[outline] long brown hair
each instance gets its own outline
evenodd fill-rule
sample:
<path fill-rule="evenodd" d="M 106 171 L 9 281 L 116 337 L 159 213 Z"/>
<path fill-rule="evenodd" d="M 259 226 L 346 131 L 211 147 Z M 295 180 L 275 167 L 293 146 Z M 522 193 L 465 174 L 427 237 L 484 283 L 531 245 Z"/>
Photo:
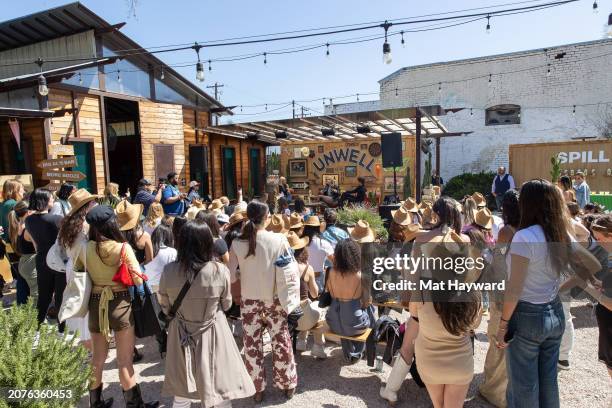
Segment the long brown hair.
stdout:
<path fill-rule="evenodd" d="M 445 299 L 439 302 L 435 301 L 433 302 L 434 309 L 439 316 L 446 330 L 450 333 L 456 336 L 464 335 L 472 329 L 475 321 L 480 310 L 480 301 L 481 303 L 480 293 L 476 291 L 470 291 L 461 293 L 461 298 L 449 299 Z"/>
<path fill-rule="evenodd" d="M 62 219 L 58 235 L 58 239 L 61 246 L 65 248 L 70 248 L 76 241 L 78 236 L 83 230 L 83 226 L 85 219 L 85 217 L 90 208 L 90 204 L 86 204 L 73 213 L 68 215 Z"/>
<path fill-rule="evenodd" d="M 559 274 L 567 269 L 569 258 L 569 249 L 570 239 L 568 234 L 569 226 L 565 213 L 566 209 L 566 205 L 560 191 L 556 187 L 546 180 L 542 179 L 533 179 L 523 184 L 520 191 L 519 200 L 519 206 L 521 215 L 519 229 L 524 229 L 536 225 L 540 225 L 543 230 L 545 236 L 546 242 L 554 244 L 549 246 L 551 253 L 551 260 L 553 265 Z"/>
<path fill-rule="evenodd" d="M 462 224 L 462 218 L 457 206 L 457 202 L 453 199 L 446 196 L 442 196 L 436 200 L 432 208 L 433 212 L 438 216 L 438 223 L 433 227 L 436 228 L 446 226 L 454 230 L 457 234 L 461 234 Z"/>
<path fill-rule="evenodd" d="M 241 234 L 239 237 L 240 240 L 247 240 L 249 245 L 246 257 L 253 255 L 255 257 L 256 239 L 258 230 L 257 226 L 263 223 L 268 212 L 268 207 L 266 204 L 256 201 L 251 201 L 247 207 L 247 216 L 249 220 L 244 226 Z"/>
<path fill-rule="evenodd" d="M 20 194 L 22 186 L 22 183 L 15 179 L 9 179 L 4 182 L 2 190 L 2 201 L 6 201 L 10 199 L 13 199 L 17 201 L 21 200 L 23 198 Z"/>
<path fill-rule="evenodd" d="M 19 201 L 8 214 L 9 228 L 8 232 L 9 240 L 11 244 L 13 249 L 17 255 L 21 255 L 17 249 L 17 241 L 19 230 L 20 224 L 22 220 L 27 214 L 29 205 L 27 201 Z"/>

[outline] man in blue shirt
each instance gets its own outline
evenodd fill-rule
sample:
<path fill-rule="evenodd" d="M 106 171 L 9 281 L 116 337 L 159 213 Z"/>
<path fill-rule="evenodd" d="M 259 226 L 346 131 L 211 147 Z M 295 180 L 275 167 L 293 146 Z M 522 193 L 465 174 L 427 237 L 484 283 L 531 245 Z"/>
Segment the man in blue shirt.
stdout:
<path fill-rule="evenodd" d="M 179 191 L 178 187 L 178 178 L 176 172 L 170 172 L 167 177 L 168 184 L 164 190 L 163 190 L 161 203 L 162 203 L 165 215 L 182 216 L 185 212 L 185 204 L 183 200 L 186 198 L 186 194 Z"/>
<path fill-rule="evenodd" d="M 160 202 L 162 198 L 162 193 L 165 188 L 165 184 L 161 183 L 158 186 L 157 191 L 154 195 L 152 191 L 153 187 L 151 182 L 144 178 L 139 181 L 138 186 L 138 190 L 132 201 L 133 204 L 143 204 L 143 214 L 145 217 L 148 213 L 149 206 L 154 202 Z"/>
<path fill-rule="evenodd" d="M 335 247 L 338 242 L 339 241 L 350 238 L 349 237 L 348 233 L 344 230 L 336 226 L 337 216 L 336 211 L 332 209 L 326 209 L 324 214 L 324 218 L 326 225 L 325 231 L 321 234 L 321 238 L 326 240 L 331 243 L 332 247 L 336 248 Z"/>
<path fill-rule="evenodd" d="M 584 173 L 578 170 L 575 175 L 575 183 L 574 188 L 576 195 L 576 202 L 582 210 L 586 204 L 590 203 L 590 189 L 588 185 L 585 180 Z"/>

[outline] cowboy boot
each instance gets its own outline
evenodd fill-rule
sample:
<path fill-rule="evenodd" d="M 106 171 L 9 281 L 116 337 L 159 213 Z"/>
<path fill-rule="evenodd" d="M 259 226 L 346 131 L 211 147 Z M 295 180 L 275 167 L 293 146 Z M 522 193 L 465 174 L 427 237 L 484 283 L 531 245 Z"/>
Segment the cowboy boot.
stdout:
<path fill-rule="evenodd" d="M 124 399 L 126 404 L 126 408 L 156 408 L 159 406 L 159 402 L 157 401 L 145 403 L 143 402 L 140 388 L 138 383 L 136 385 L 127 391 L 123 391 Z"/>
<path fill-rule="evenodd" d="M 395 362 L 387 380 L 386 386 L 381 388 L 380 392 L 380 396 L 387 401 L 392 405 L 397 402 L 397 393 L 399 390 L 410 369 L 410 367 L 405 361 L 400 353 Z"/>
<path fill-rule="evenodd" d="M 102 399 L 102 391 L 103 385 L 101 384 L 95 389 L 89 389 L 90 404 L 90 408 L 108 408 L 112 407 L 113 403 L 113 397 L 106 400 Z"/>

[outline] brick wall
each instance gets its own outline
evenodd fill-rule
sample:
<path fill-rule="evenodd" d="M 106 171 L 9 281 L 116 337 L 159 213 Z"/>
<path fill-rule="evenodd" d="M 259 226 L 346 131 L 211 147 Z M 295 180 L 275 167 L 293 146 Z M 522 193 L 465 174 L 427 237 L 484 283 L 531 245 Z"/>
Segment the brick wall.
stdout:
<path fill-rule="evenodd" d="M 441 121 L 449 131 L 472 131 L 470 135 L 443 139 L 441 146 L 441 175 L 446 179 L 461 173 L 495 169 L 501 165 L 508 165 L 508 145 L 569 140 L 580 136 L 589 137 L 598 135 L 597 127 L 606 111 L 612 112 L 612 105 L 600 104 L 612 100 L 612 39 L 510 54 L 444 63 L 405 68 L 380 81 L 380 101 L 381 109 L 409 106 L 440 105 L 446 108 L 467 108 L 462 111 L 442 117 Z M 515 104 L 521 106 L 521 123 L 516 125 L 485 126 L 485 108 L 500 104 Z M 577 106 L 573 115 L 573 105 L 593 104 L 589 106 Z M 554 59 L 560 53 L 566 53 L 562 59 Z M 497 76 L 495 73 L 521 71 Z M 551 74 L 547 75 L 547 63 L 550 63 Z M 467 81 L 462 80 L 480 76 L 486 77 Z M 492 74 L 492 82 L 488 81 L 488 74 Z M 542 67 L 535 70 L 529 67 Z M 440 82 L 442 90 L 438 90 Z"/>

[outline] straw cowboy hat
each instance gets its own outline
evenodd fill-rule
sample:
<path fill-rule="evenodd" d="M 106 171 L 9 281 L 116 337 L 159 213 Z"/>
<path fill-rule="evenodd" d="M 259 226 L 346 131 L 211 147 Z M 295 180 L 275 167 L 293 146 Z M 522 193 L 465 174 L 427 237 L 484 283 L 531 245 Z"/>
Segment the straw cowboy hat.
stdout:
<path fill-rule="evenodd" d="M 309 238 L 307 237 L 300 238 L 295 232 L 291 231 L 289 231 L 287 235 L 287 239 L 289 244 L 292 249 L 296 250 L 301 249 L 307 246 L 309 242 Z"/>
<path fill-rule="evenodd" d="M 426 232 L 428 232 L 426 230 L 422 230 L 420 225 L 418 224 L 409 224 L 404 227 L 404 237 L 405 241 L 410 241 L 414 240 L 417 236 Z"/>
<path fill-rule="evenodd" d="M 218 199 L 223 205 L 224 206 L 228 206 L 230 203 L 229 197 L 223 196 Z"/>
<path fill-rule="evenodd" d="M 202 208 L 194 206 L 190 206 L 185 215 L 185 219 L 186 218 L 189 220 L 194 220 L 197 215 L 199 212 L 205 210 Z"/>
<path fill-rule="evenodd" d="M 437 217 L 435 213 L 433 212 L 432 208 L 428 206 L 423 211 L 423 216 L 422 214 L 423 221 L 423 225 L 430 224 L 435 224 L 437 221 Z"/>
<path fill-rule="evenodd" d="M 492 228 L 493 224 L 493 216 L 490 210 L 485 207 L 477 211 L 474 217 L 475 223 L 481 227 L 488 230 Z"/>
<path fill-rule="evenodd" d="M 433 186 L 433 191 L 435 195 L 435 196 L 439 196 L 441 192 L 441 190 L 440 186 Z"/>
<path fill-rule="evenodd" d="M 234 206 L 234 212 L 245 212 L 247 209 L 247 203 L 243 201 L 241 201 Z"/>
<path fill-rule="evenodd" d="M 412 215 L 406 208 L 402 206 L 397 210 L 391 211 L 391 215 L 394 223 L 404 226 L 411 224 L 412 224 Z"/>
<path fill-rule="evenodd" d="M 230 216 L 229 221 L 225 226 L 228 230 L 229 229 L 238 223 L 248 220 L 248 218 L 246 212 L 242 211 L 237 211 L 239 212 L 235 212 Z"/>
<path fill-rule="evenodd" d="M 402 201 L 402 208 L 404 208 L 407 212 L 411 212 L 415 213 L 418 212 L 418 207 L 416 201 L 412 198 L 408 197 L 403 203 Z"/>
<path fill-rule="evenodd" d="M 144 208 L 143 204 L 130 204 L 127 200 L 123 200 L 116 206 L 115 211 L 117 216 L 117 220 L 121 231 L 131 230 L 138 224 Z"/>
<path fill-rule="evenodd" d="M 440 248 L 443 248 L 451 254 L 455 254 L 466 251 L 468 247 L 467 242 L 463 241 L 460 235 L 450 228 L 444 235 L 439 235 L 431 239 L 428 243 L 439 243 L 444 245 Z"/>
<path fill-rule="evenodd" d="M 89 193 L 86 189 L 78 189 L 73 193 L 69 196 L 68 201 L 71 206 L 71 210 L 69 211 L 68 216 L 73 214 L 85 205 L 94 200 L 98 199 L 101 196 L 97 195 L 93 195 Z"/>
<path fill-rule="evenodd" d="M 359 243 L 369 243 L 375 241 L 375 232 L 370 226 L 368 222 L 364 220 L 359 220 L 354 227 L 349 227 L 348 230 L 351 239 Z"/>
<path fill-rule="evenodd" d="M 293 230 L 294 229 L 299 229 L 303 227 L 304 225 L 302 219 L 302 218 L 299 214 L 294 212 L 290 216 L 290 222 L 289 229 Z"/>
<path fill-rule="evenodd" d="M 430 208 L 431 210 L 432 204 L 428 201 L 424 200 L 418 205 L 418 209 L 422 211 L 426 209 L 426 208 Z"/>
<path fill-rule="evenodd" d="M 220 199 L 216 199 L 214 200 L 213 200 L 209 208 L 212 211 L 216 210 L 220 210 L 224 207 L 223 203 Z"/>
<path fill-rule="evenodd" d="M 282 216 L 283 221 L 285 225 L 285 227 L 288 231 L 290 228 L 290 223 L 291 225 L 290 217 L 288 215 L 284 214 Z"/>
<path fill-rule="evenodd" d="M 304 226 L 309 226 L 320 227 L 321 225 L 321 223 L 319 217 L 315 215 L 311 216 L 309 216 L 304 222 Z"/>
<path fill-rule="evenodd" d="M 476 203 L 478 208 L 482 207 L 486 207 L 486 200 L 482 193 L 476 192 L 471 196 Z"/>
<path fill-rule="evenodd" d="M 193 200 L 192 202 L 192 206 L 201 209 L 205 210 L 206 208 L 206 204 L 205 204 L 200 200 Z"/>
<path fill-rule="evenodd" d="M 275 214 L 271 216 L 270 221 L 266 229 L 268 231 L 276 233 L 280 233 L 284 234 L 288 232 L 289 230 L 290 229 L 286 227 L 286 224 L 281 214 Z"/>

